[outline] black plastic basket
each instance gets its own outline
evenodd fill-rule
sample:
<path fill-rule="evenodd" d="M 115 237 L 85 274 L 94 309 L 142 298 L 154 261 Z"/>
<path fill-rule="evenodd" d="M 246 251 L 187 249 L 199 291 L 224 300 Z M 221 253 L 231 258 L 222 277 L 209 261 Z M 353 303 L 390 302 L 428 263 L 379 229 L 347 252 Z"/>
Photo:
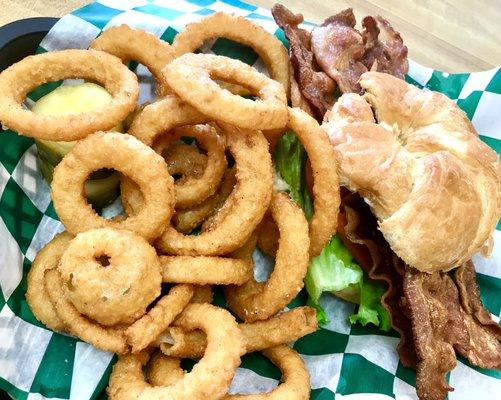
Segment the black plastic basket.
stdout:
<path fill-rule="evenodd" d="M 37 18 L 30 18 L 16 21 L 0 27 L 0 72 L 15 63 L 26 57 L 35 53 L 41 41 L 58 20 L 58 18 L 39 17 Z M 0 389 L 0 400 L 11 399 L 6 392 Z"/>
<path fill-rule="evenodd" d="M 10 23 L 0 28 L 0 72 L 9 66 L 29 55 L 34 54 L 41 41 L 58 20 L 57 18 L 38 17 L 20 20 Z"/>

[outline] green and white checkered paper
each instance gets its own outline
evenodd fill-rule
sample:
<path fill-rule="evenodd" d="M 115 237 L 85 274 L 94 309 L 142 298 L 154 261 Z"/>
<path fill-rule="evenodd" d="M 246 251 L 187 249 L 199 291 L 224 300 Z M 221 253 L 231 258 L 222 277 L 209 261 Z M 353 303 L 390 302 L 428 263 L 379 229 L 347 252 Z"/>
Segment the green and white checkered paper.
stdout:
<path fill-rule="evenodd" d="M 80 400 L 102 398 L 114 359 L 112 354 L 106 353 L 71 337 L 51 332 L 35 319 L 25 300 L 26 274 L 38 250 L 63 228 L 59 222 L 50 199 L 50 191 L 37 166 L 34 141 L 5 130 L 0 137 L 0 387 L 17 399 L 39 399 L 50 398 Z M 354 306 L 326 295 L 321 301 L 331 322 L 320 330 L 294 343 L 293 347 L 301 353 L 311 374 L 311 399 L 415 399 L 415 374 L 400 364 L 395 349 L 399 338 L 395 332 L 383 333 L 374 328 L 348 325 L 347 318 Z M 283 40 L 283 34 L 276 26 L 269 11 L 235 0 L 128 0 L 104 0 L 90 4 L 62 18 L 42 42 L 40 52 L 71 48 L 86 48 L 103 29 L 125 23 L 151 32 L 169 42 L 186 24 L 216 11 L 223 11 L 246 16 Z M 501 68 L 479 73 L 449 74 L 425 68 L 411 61 L 408 81 L 414 84 L 444 93 L 455 101 L 469 116 L 484 141 L 501 153 Z M 450 399 L 489 399 L 501 392 L 501 372 L 472 368 L 465 359 L 459 359 L 456 369 L 450 373 L 449 382 L 456 390 L 449 395 Z M 494 234 L 495 245 L 491 260 L 475 256 L 483 302 L 499 322 L 501 303 L 501 224 Z M 279 371 L 258 353 L 245 356 L 232 385 L 232 392 L 250 393 L 269 390 L 276 385 L 280 377 Z M 220 38 L 211 45 L 211 51 L 237 58 L 262 68 L 255 54 L 247 49 Z M 143 67 L 136 69 L 141 78 L 143 99 L 151 98 L 151 78 Z M 305 296 L 302 292 L 290 307 L 305 303 Z M 34 92 L 33 100 L 45 93 L 46 89 Z"/>

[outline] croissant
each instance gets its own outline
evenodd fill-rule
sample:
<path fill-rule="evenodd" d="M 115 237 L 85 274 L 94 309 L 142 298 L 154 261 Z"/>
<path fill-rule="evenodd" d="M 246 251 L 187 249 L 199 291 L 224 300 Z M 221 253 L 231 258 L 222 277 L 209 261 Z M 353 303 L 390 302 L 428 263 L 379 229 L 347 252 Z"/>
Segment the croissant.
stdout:
<path fill-rule="evenodd" d="M 386 73 L 368 72 L 362 75 L 360 83 L 365 92 L 363 96 L 351 93 L 343 95 L 325 117 L 323 125 L 334 147 L 338 162 L 338 171 L 341 184 L 360 194 L 370 206 L 378 220 L 379 228 L 392 249 L 408 264 L 424 272 L 447 271 L 467 261 L 475 252 L 489 253 L 492 247 L 491 235 L 501 215 L 501 165 L 498 155 L 482 141 L 464 112 L 451 100 L 439 93 L 420 89 Z"/>

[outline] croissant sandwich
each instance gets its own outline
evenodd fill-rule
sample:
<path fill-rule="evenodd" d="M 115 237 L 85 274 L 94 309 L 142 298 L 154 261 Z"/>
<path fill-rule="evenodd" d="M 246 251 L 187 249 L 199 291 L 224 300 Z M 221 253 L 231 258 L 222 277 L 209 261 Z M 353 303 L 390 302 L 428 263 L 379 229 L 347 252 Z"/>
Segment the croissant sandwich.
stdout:
<path fill-rule="evenodd" d="M 323 316 L 322 292 L 329 292 L 358 305 L 357 311 L 349 317 L 352 323 L 373 324 L 384 330 L 394 329 L 400 333 L 398 352 L 402 365 L 416 369 L 416 389 L 420 399 L 444 399 L 451 389 L 445 375 L 456 366 L 456 353 L 480 368 L 501 368 L 501 329 L 483 306 L 480 298 L 472 256 L 479 252 L 488 257 L 493 247 L 492 234 L 501 216 L 501 163 L 495 151 L 482 142 L 465 113 L 450 99 L 440 93 L 421 89 L 404 81 L 408 69 L 407 50 L 400 36 L 384 18 L 368 16 L 362 20 L 363 32 L 355 30 L 355 18 L 351 9 L 340 12 L 309 31 L 298 27 L 303 18 L 276 4 L 272 12 L 277 23 L 283 30 L 290 44 L 289 51 L 293 72 L 291 99 L 293 105 L 307 111 L 321 123 L 335 151 L 337 162 L 336 168 L 342 188 L 338 232 L 318 257 L 313 258 L 305 282 L 312 303 Z M 290 143 L 285 147 L 282 139 L 275 150 L 278 155 L 294 147 Z M 308 165 L 306 161 L 304 185 L 308 186 Z"/>

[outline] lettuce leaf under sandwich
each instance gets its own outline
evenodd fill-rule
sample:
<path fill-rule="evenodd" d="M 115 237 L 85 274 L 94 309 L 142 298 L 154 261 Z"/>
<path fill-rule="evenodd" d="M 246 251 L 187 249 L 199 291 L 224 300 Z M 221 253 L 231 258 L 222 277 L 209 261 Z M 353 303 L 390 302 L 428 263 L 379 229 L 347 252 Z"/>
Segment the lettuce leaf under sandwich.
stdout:
<path fill-rule="evenodd" d="M 324 293 L 330 293 L 347 301 L 358 304 L 357 311 L 348 318 L 352 324 L 358 323 L 365 325 L 371 323 L 386 331 L 390 330 L 390 319 L 388 314 L 381 304 L 381 299 L 386 290 L 383 283 L 371 280 L 357 263 L 338 235 L 334 235 L 318 256 L 311 259 L 305 281 L 305 286 L 309 296 L 308 303 L 317 309 L 317 316 L 320 324 L 326 324 L 328 319 L 320 303 L 320 296 Z M 291 198 L 303 209 L 307 218 L 311 218 L 313 211 L 312 203 L 305 177 L 306 153 L 299 140 L 292 132 L 287 132 L 275 146 L 274 159 L 277 172 L 288 185 Z"/>
<path fill-rule="evenodd" d="M 312 218 L 313 208 L 311 199 L 305 179 L 304 170 L 307 157 L 306 152 L 299 140 L 293 132 L 287 132 L 282 137 L 275 148 L 273 157 L 277 172 L 280 176 L 289 186 L 289 193 L 291 197 L 303 210 L 308 220 Z"/>

